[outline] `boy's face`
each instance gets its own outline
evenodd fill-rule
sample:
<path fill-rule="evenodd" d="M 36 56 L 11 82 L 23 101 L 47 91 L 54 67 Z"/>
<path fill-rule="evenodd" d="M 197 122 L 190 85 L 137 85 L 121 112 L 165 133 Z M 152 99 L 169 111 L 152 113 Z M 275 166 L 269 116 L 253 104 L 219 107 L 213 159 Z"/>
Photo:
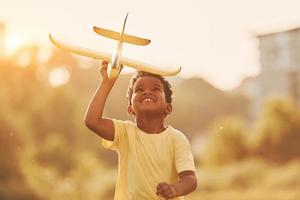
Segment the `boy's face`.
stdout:
<path fill-rule="evenodd" d="M 170 114 L 172 110 L 172 108 L 171 104 L 166 102 L 165 95 L 162 82 L 157 78 L 148 76 L 146 76 L 138 79 L 135 83 L 133 87 L 133 93 L 131 101 L 132 106 L 131 104 L 128 108 L 128 112 L 133 115 L 135 116 L 142 113 L 154 113 L 164 115 Z"/>

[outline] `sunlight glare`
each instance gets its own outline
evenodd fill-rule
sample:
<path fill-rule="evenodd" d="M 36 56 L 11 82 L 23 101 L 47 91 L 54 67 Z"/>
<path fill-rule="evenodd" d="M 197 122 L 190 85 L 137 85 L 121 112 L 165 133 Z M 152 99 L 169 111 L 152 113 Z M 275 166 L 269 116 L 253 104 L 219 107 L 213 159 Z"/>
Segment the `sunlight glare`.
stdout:
<path fill-rule="evenodd" d="M 32 57 L 30 53 L 28 52 L 22 52 L 17 58 L 16 60 L 17 64 L 21 67 L 27 67 L 31 64 L 32 60 Z"/>
<path fill-rule="evenodd" d="M 48 46 L 41 46 L 38 52 L 38 58 L 39 62 L 44 63 L 46 62 L 51 58 L 52 54 L 52 49 Z"/>
<path fill-rule="evenodd" d="M 19 35 L 15 34 L 8 34 L 5 40 L 5 47 L 7 54 L 12 54 L 14 53 L 23 46 L 25 42 L 23 38 Z"/>
<path fill-rule="evenodd" d="M 69 81 L 70 76 L 69 72 L 66 68 L 62 67 L 59 67 L 52 69 L 49 75 L 48 81 L 52 87 L 58 87 L 65 84 Z"/>

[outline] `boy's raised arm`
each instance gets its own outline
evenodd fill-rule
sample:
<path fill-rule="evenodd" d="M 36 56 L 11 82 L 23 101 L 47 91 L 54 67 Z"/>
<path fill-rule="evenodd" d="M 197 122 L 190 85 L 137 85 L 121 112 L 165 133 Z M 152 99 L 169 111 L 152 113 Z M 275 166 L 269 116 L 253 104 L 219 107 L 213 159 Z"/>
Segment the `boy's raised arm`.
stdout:
<path fill-rule="evenodd" d="M 103 116 L 102 116 L 106 100 L 117 78 L 113 79 L 109 79 L 107 74 L 107 70 L 108 62 L 106 61 L 102 61 L 101 71 L 102 79 L 95 93 L 90 102 L 85 115 L 84 120 L 86 126 L 95 133 L 101 137 L 108 140 L 113 141 L 114 137 L 114 125 L 112 120 L 107 118 L 103 118 Z"/>

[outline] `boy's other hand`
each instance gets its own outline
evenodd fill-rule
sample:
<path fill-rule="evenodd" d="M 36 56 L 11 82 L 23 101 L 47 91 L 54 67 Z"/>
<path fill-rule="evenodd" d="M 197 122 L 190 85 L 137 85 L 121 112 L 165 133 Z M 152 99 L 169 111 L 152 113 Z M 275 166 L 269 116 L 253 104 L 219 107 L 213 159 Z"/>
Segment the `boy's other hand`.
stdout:
<path fill-rule="evenodd" d="M 169 184 L 165 182 L 160 182 L 162 183 L 159 183 L 156 189 L 157 189 L 156 192 L 157 195 L 163 197 L 167 199 L 173 198 L 177 196 L 177 192 L 175 186 L 171 184 Z"/>

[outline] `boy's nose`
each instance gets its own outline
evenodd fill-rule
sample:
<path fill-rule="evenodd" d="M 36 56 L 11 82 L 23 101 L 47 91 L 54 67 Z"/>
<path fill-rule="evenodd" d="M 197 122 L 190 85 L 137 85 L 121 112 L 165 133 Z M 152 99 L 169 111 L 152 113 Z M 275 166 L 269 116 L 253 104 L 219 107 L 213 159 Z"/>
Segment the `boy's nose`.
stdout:
<path fill-rule="evenodd" d="M 144 94 L 152 94 L 151 90 L 145 89 L 143 93 Z"/>

